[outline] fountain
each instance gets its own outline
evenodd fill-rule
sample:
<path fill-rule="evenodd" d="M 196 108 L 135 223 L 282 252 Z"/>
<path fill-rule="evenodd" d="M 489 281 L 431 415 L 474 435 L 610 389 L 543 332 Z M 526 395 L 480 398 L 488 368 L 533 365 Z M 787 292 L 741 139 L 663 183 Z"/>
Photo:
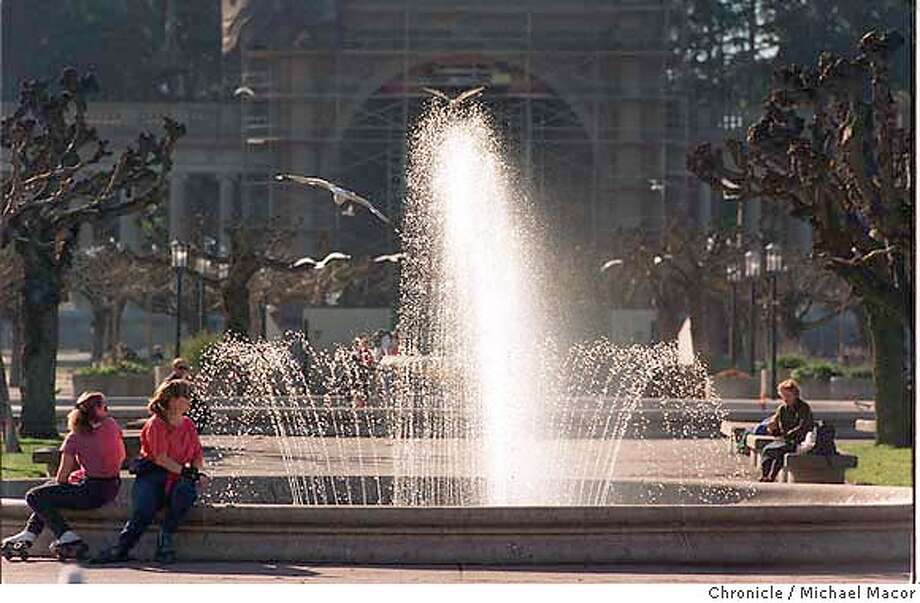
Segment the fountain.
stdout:
<path fill-rule="evenodd" d="M 910 489 L 768 483 L 755 489 L 737 458 L 729 462 L 722 443 L 711 437 L 724 413 L 701 362 L 683 359 L 675 343 L 618 347 L 603 339 L 564 348 L 549 309 L 566 310 L 554 300 L 533 212 L 504 156 L 487 114 L 474 104 L 430 108 L 410 137 L 409 193 L 401 237 L 408 256 L 402 269 L 399 326 L 403 356 L 386 359 L 378 371 L 364 371 L 348 349 L 316 350 L 294 333 L 279 341 L 250 341 L 232 337 L 207 352 L 197 387 L 212 405 L 215 422 L 205 441 L 217 477 L 179 536 L 179 549 L 185 558 L 330 561 L 352 563 L 555 563 L 652 562 L 656 563 L 907 562 L 912 528 Z M 123 488 L 120 506 L 80 514 L 75 527 L 93 543 L 110 538 L 127 513 L 128 488 Z M 18 522 L 27 511 L 21 500 L 3 499 L 3 517 Z"/>

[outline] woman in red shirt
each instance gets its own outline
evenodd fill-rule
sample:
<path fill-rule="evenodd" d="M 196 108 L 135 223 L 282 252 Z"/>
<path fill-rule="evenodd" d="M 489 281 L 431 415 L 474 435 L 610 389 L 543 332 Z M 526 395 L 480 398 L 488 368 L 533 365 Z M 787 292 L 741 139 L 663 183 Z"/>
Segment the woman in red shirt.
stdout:
<path fill-rule="evenodd" d="M 178 380 L 161 383 L 147 406 L 152 415 L 142 428 L 140 457 L 131 464 L 136 477 L 132 493 L 133 514 L 121 532 L 116 545 L 103 551 L 94 561 L 100 563 L 128 560 L 128 552 L 136 545 L 160 508 L 167 506 L 157 544 L 155 560 L 168 564 L 174 560 L 173 535 L 185 515 L 195 502 L 199 488 L 206 487 L 207 477 L 200 471 L 203 467 L 203 451 L 194 423 L 186 416 L 192 395 L 192 385 L 189 381 Z"/>
<path fill-rule="evenodd" d="M 25 501 L 33 511 L 23 531 L 4 540 L 2 544 L 3 554 L 24 553 L 34 542 L 48 523 L 56 538 L 50 548 L 60 559 L 83 558 L 89 549 L 77 533 L 71 530 L 58 509 L 93 509 L 107 504 L 117 496 L 120 486 L 119 472 L 126 455 L 120 427 L 108 414 L 106 397 L 100 392 L 84 392 L 78 399 L 73 410 L 68 415 L 69 432 L 61 446 L 60 464 L 55 479 L 26 493 Z"/>

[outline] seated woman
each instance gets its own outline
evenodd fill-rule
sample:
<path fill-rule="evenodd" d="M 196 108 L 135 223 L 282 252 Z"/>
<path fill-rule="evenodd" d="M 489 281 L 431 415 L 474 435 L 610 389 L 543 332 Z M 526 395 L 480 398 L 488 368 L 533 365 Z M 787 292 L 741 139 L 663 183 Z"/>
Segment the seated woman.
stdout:
<path fill-rule="evenodd" d="M 778 391 L 783 401 L 776 411 L 770 423 L 769 431 L 771 435 L 779 436 L 783 439 L 776 442 L 768 444 L 763 448 L 761 465 L 762 473 L 759 482 L 774 482 L 784 462 L 785 454 L 795 452 L 798 446 L 815 425 L 810 407 L 800 397 L 800 390 L 797 382 L 792 379 L 787 379 L 778 385 Z"/>
<path fill-rule="evenodd" d="M 189 381 L 178 380 L 161 383 L 147 406 L 152 415 L 142 428 L 140 457 L 132 462 L 132 471 L 136 476 L 132 494 L 133 514 L 119 535 L 117 544 L 103 551 L 94 559 L 94 563 L 107 563 L 127 560 L 129 551 L 135 546 L 154 519 L 157 511 L 165 506 L 166 510 L 157 543 L 155 560 L 168 564 L 174 560 L 173 535 L 184 517 L 196 500 L 199 489 L 206 486 L 206 476 L 199 471 L 203 468 L 203 450 L 194 424 L 186 415 L 192 395 L 192 385 Z"/>
<path fill-rule="evenodd" d="M 100 392 L 83 392 L 68 416 L 69 432 L 61 446 L 60 462 L 55 480 L 26 492 L 25 501 L 33 511 L 23 531 L 3 540 L 2 549 L 4 555 L 29 549 L 47 524 L 52 530 L 56 538 L 49 548 L 62 560 L 70 558 L 83 558 L 89 549 L 77 533 L 71 530 L 60 514 L 59 509 L 94 509 L 109 503 L 117 496 L 120 486 L 119 472 L 126 455 L 120 427 L 108 414 L 106 397 Z"/>

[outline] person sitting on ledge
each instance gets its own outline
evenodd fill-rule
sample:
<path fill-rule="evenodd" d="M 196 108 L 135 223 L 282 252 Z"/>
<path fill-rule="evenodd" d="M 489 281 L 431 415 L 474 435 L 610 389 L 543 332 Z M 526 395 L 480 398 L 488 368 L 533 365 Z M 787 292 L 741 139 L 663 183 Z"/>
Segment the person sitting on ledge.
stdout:
<path fill-rule="evenodd" d="M 48 523 L 56 538 L 50 549 L 61 559 L 82 558 L 89 550 L 79 535 L 70 529 L 60 513 L 60 509 L 93 509 L 101 507 L 115 499 L 120 488 L 119 472 L 126 455 L 120 427 L 108 414 L 107 400 L 101 392 L 89 391 L 82 394 L 68 415 L 69 432 L 61 446 L 60 462 L 55 479 L 28 491 L 25 496 L 26 503 L 33 511 L 23 531 L 3 540 L 2 551 L 28 550 Z"/>
<path fill-rule="evenodd" d="M 777 409 L 770 424 L 770 433 L 783 439 L 766 445 L 762 452 L 762 460 L 761 464 L 762 474 L 759 481 L 764 482 L 774 482 L 783 464 L 785 454 L 795 452 L 798 444 L 802 442 L 814 426 L 813 416 L 809 405 L 801 399 L 798 383 L 792 379 L 787 379 L 778 385 L 778 392 L 782 399 L 782 403 Z"/>
<path fill-rule="evenodd" d="M 136 477 L 132 493 L 132 515 L 119 534 L 117 544 L 103 551 L 92 562 L 99 563 L 127 561 L 129 552 L 140 539 L 160 508 L 167 506 L 157 543 L 155 558 L 158 562 L 167 563 L 174 561 L 173 536 L 182 520 L 197 498 L 199 490 L 207 486 L 207 476 L 200 471 L 204 467 L 203 451 L 195 425 L 185 414 L 188 410 L 193 391 L 192 383 L 182 380 L 162 382 L 147 405 L 151 415 L 141 430 L 141 455 L 131 463 L 131 471 Z"/>

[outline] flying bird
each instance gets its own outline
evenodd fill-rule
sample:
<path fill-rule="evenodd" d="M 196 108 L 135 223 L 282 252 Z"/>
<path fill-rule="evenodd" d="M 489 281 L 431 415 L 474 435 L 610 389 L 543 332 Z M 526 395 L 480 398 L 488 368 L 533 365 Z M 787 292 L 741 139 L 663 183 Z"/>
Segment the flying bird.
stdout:
<path fill-rule="evenodd" d="M 241 86 L 236 88 L 233 95 L 237 97 L 241 96 L 254 97 L 255 93 L 251 87 L 247 86 Z"/>
<path fill-rule="evenodd" d="M 467 90 L 452 98 L 443 92 L 439 90 L 427 87 L 423 87 L 422 90 L 427 93 L 448 102 L 451 107 L 457 106 L 464 101 L 479 95 L 486 89 L 486 86 L 480 86 Z"/>
<path fill-rule="evenodd" d="M 397 253 L 380 255 L 374 258 L 372 262 L 379 263 L 387 262 L 396 263 L 406 258 L 406 253 L 402 252 Z"/>
<path fill-rule="evenodd" d="M 372 203 L 363 197 L 326 180 L 316 177 L 309 177 L 291 174 L 276 174 L 275 179 L 279 181 L 287 181 L 302 185 L 326 190 L 332 193 L 334 203 L 339 207 L 343 207 L 343 215 L 354 216 L 354 205 L 360 205 L 364 207 L 376 217 L 385 223 L 392 226 L 390 220 L 374 207 Z"/>
<path fill-rule="evenodd" d="M 622 265 L 624 263 L 622 259 L 617 258 L 615 259 L 611 259 L 604 263 L 600 269 L 601 272 L 605 272 L 614 266 Z"/>
<path fill-rule="evenodd" d="M 339 252 L 331 252 L 324 258 L 320 262 L 310 257 L 304 257 L 297 260 L 292 264 L 292 268 L 299 268 L 305 265 L 313 265 L 313 270 L 324 270 L 330 262 L 335 261 L 350 260 L 352 256 L 350 255 Z"/>

